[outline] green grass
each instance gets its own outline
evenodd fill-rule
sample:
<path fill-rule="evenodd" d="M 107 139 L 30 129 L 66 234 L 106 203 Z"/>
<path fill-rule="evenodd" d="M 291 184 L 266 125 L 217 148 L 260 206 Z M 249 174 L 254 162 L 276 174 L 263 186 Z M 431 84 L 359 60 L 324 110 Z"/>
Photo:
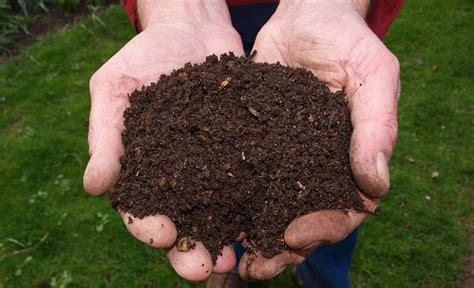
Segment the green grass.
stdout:
<path fill-rule="evenodd" d="M 18 40 L 26 36 L 30 35 L 29 29 L 30 25 L 43 16 L 49 17 L 45 15 L 51 12 L 48 8 L 59 8 L 66 15 L 77 10 L 81 7 L 87 7 L 93 18 L 94 16 L 96 21 L 101 21 L 95 14 L 100 5 L 104 4 L 104 0 L 25 0 L 0 0 L 0 57 L 6 57 L 11 55 L 16 50 L 21 48 L 21 44 L 19 45 Z"/>
<path fill-rule="evenodd" d="M 89 110 L 88 81 L 91 74 L 123 45 L 134 33 L 120 7 L 113 7 L 99 15 L 107 26 L 88 20 L 64 31 L 59 32 L 26 49 L 21 56 L 0 67 L 0 260 L 0 287 L 33 287 L 41 282 L 80 287 L 192 287 L 197 285 L 179 279 L 172 270 L 162 252 L 147 247 L 132 239 L 105 198 L 90 198 L 82 190 L 82 175 L 87 159 L 87 121 Z M 402 71 L 402 97 L 400 103 L 400 137 L 392 162 L 392 188 L 390 196 L 381 203 L 379 216 L 371 219 L 362 226 L 353 266 L 352 280 L 355 287 L 454 287 L 462 273 L 464 256 L 469 248 L 467 229 L 473 228 L 469 209 L 472 194 L 474 115 L 474 68 L 473 5 L 469 0 L 441 1 L 408 1 L 385 42 L 400 59 Z M 261 283 L 257 287 L 294 287 L 287 273 L 269 282 Z M 47 233 L 47 239 L 33 250 L 19 255 L 9 256 L 10 252 L 35 245 Z M 431 177 L 433 170 L 441 174 L 436 180 Z"/>

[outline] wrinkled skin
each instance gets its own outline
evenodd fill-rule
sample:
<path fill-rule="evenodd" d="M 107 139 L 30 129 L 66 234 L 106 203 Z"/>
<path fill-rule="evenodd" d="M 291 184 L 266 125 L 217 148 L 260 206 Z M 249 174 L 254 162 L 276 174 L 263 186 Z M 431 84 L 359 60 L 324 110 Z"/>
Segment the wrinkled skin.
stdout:
<path fill-rule="evenodd" d="M 160 21 L 159 26 L 149 27 L 132 39 L 94 74 L 90 81 L 91 106 L 89 136 L 89 148 L 91 157 L 84 175 L 84 186 L 87 192 L 93 195 L 100 195 L 113 186 L 117 180 L 120 170 L 119 158 L 124 153 L 120 135 L 123 128 L 123 112 L 129 105 L 128 94 L 144 85 L 156 80 L 160 75 L 181 67 L 187 62 L 196 63 L 204 62 L 206 56 L 214 53 L 218 55 L 230 51 L 238 55 L 244 54 L 240 37 L 231 25 L 228 11 L 224 24 L 209 18 L 213 15 L 200 15 L 194 19 L 187 17 L 182 21 L 174 17 L 170 22 Z M 209 253 L 200 242 L 196 248 L 186 253 L 179 252 L 174 245 L 177 233 L 175 226 L 167 216 L 159 215 L 138 219 L 126 214 L 122 216 L 129 232 L 139 240 L 153 247 L 165 249 L 172 266 L 180 276 L 189 280 L 202 280 L 208 277 L 212 272 L 221 273 L 230 271 L 235 264 L 235 255 L 232 248 L 226 246 L 214 267 Z M 200 25 L 201 21 L 207 25 Z"/>
<path fill-rule="evenodd" d="M 354 129 L 351 145 L 351 166 L 367 208 L 374 211 L 380 197 L 384 196 L 389 186 L 389 174 L 386 162 L 390 157 L 397 135 L 396 109 L 399 92 L 399 70 L 397 60 L 368 28 L 361 16 L 350 7 L 340 4 L 325 4 L 285 5 L 281 3 L 275 14 L 259 33 L 254 48 L 258 51 L 255 61 L 278 62 L 291 66 L 308 68 L 320 79 L 328 82 L 333 90 L 345 87 L 351 109 L 351 116 Z M 91 106 L 89 140 L 90 159 L 84 175 L 84 188 L 92 195 L 100 195 L 112 187 L 117 180 L 120 170 L 119 157 L 124 153 L 120 134 L 123 129 L 123 112 L 129 104 L 128 94 L 144 85 L 156 80 L 160 75 L 181 67 L 187 62 L 202 63 L 207 55 L 232 51 L 237 55 L 244 55 L 240 38 L 231 25 L 228 11 L 216 9 L 215 13 L 203 13 L 190 17 L 186 11 L 178 14 L 160 15 L 157 25 L 147 25 L 143 31 L 131 40 L 93 75 L 90 82 Z M 338 242 L 343 239 L 369 215 L 351 212 L 347 215 L 336 211 L 324 211 L 309 214 L 294 220 L 285 232 L 285 241 L 293 249 L 270 259 L 258 256 L 250 267 L 246 266 L 248 255 L 244 255 L 239 268 L 242 278 L 250 280 L 259 280 L 272 278 L 289 266 L 298 264 L 319 245 Z M 197 247 L 187 252 L 179 252 L 174 246 L 177 234 L 175 226 L 167 216 L 159 215 L 138 219 L 126 214 L 121 214 L 130 233 L 139 240 L 153 247 L 164 249 L 173 267 L 182 278 L 195 281 L 206 279 L 212 273 L 228 273 L 236 263 L 235 254 L 231 247 L 225 247 L 217 262 L 213 267 L 209 253 L 201 243 L 197 243 Z"/>
<path fill-rule="evenodd" d="M 399 94 L 399 65 L 397 59 L 371 31 L 358 11 L 349 5 L 334 3 L 323 3 L 305 4 L 290 1 L 280 5 L 274 15 L 258 34 L 254 48 L 257 52 L 256 61 L 265 62 L 277 62 L 294 67 L 304 67 L 310 70 L 321 80 L 327 82 L 333 90 L 339 90 L 345 87 L 351 111 L 351 119 L 354 130 L 351 141 L 350 154 L 352 172 L 361 191 L 361 196 L 367 208 L 372 211 L 376 208 L 379 198 L 387 193 L 389 186 L 389 174 L 387 162 L 391 155 L 397 136 L 397 106 Z M 270 259 L 258 256 L 248 268 L 246 264 L 249 255 L 244 255 L 240 263 L 239 272 L 244 279 L 251 280 L 271 279 L 289 266 L 297 265 L 319 245 L 340 242 L 368 217 L 368 213 L 357 213 L 350 211 L 347 215 L 337 211 L 321 211 L 306 215 L 294 220 L 285 231 L 285 241 L 292 250 L 278 255 Z"/>

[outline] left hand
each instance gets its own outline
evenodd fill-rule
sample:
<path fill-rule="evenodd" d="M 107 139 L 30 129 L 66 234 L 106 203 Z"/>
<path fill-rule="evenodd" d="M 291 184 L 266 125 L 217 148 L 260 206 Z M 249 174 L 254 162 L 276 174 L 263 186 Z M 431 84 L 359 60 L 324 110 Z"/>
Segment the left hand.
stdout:
<path fill-rule="evenodd" d="M 91 156 L 84 175 L 84 186 L 86 191 L 93 195 L 102 194 L 114 186 L 119 176 L 121 168 L 120 158 L 124 151 L 121 135 L 124 128 L 123 112 L 129 105 L 129 94 L 159 78 L 161 74 L 168 74 L 174 69 L 182 67 L 186 62 L 197 63 L 203 62 L 207 56 L 214 53 L 218 55 L 232 50 L 236 55 L 244 55 L 241 39 L 233 27 L 225 1 L 192 1 L 140 0 L 137 4 L 137 12 L 144 30 L 132 39 L 99 69 L 90 80 L 91 108 L 89 132 L 89 146 Z M 220 273 L 230 272 L 236 262 L 233 250 L 230 246 L 224 247 L 214 266 L 212 262 L 211 255 L 199 241 L 196 248 L 185 253 L 178 251 L 175 245 L 177 234 L 176 226 L 167 215 L 150 215 L 140 219 L 120 211 L 126 227 L 134 237 L 152 247 L 165 250 L 170 263 L 178 274 L 187 280 L 200 281 L 209 277 L 211 272 Z"/>
<path fill-rule="evenodd" d="M 391 155 L 397 136 L 397 107 L 400 88 L 398 60 L 369 28 L 364 19 L 370 0 L 304 0 L 300 1 L 282 0 L 276 12 L 258 34 L 254 48 L 257 52 L 255 61 L 264 62 L 277 62 L 294 67 L 303 67 L 309 69 L 321 80 L 327 82 L 331 89 L 336 90 L 345 89 L 350 107 L 353 130 L 350 151 L 351 167 L 354 178 L 362 192 L 360 194 L 367 208 L 372 211 L 376 208 L 379 199 L 387 193 L 389 186 L 389 171 L 387 163 Z M 262 280 L 272 278 L 289 266 L 297 265 L 319 245 L 340 242 L 367 218 L 368 214 L 351 211 L 347 214 L 338 211 L 328 210 L 308 214 L 294 220 L 285 231 L 285 242 L 292 249 L 269 259 L 260 255 L 247 267 L 247 260 L 250 255 L 245 254 L 240 261 L 239 272 L 242 278 L 249 280 Z"/>

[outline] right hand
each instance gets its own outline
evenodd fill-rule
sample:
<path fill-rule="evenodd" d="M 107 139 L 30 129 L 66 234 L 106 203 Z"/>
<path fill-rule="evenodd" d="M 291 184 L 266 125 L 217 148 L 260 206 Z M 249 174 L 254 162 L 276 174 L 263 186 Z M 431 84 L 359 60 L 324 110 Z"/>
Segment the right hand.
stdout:
<path fill-rule="evenodd" d="M 115 185 L 121 170 L 119 158 L 123 155 L 121 133 L 124 128 L 123 112 L 129 105 L 128 95 L 135 90 L 158 79 L 161 74 L 167 74 L 188 62 L 195 63 L 203 62 L 206 56 L 213 54 L 219 55 L 232 50 L 237 56 L 244 55 L 241 39 L 232 26 L 225 1 L 207 1 L 191 3 L 183 1 L 178 4 L 173 1 L 152 0 L 154 1 L 138 1 L 138 14 L 144 30 L 132 39 L 94 74 L 90 81 L 91 107 L 88 139 L 90 159 L 84 174 L 84 188 L 90 195 L 100 195 Z M 204 280 L 213 273 L 227 273 L 234 267 L 236 260 L 232 247 L 225 247 L 214 266 L 209 253 L 201 243 L 197 243 L 196 248 L 186 252 L 179 252 L 174 245 L 178 234 L 174 224 L 166 215 L 156 215 L 138 219 L 126 213 L 121 213 L 129 232 L 139 240 L 153 247 L 164 249 L 170 262 L 177 273 L 185 279 L 196 281 Z"/>
<path fill-rule="evenodd" d="M 400 90 L 399 64 L 396 58 L 370 29 L 364 20 L 370 5 L 370 0 L 309 0 L 305 1 L 281 0 L 278 8 L 271 18 L 259 32 L 253 49 L 258 51 L 254 59 L 258 62 L 279 63 L 293 67 L 302 67 L 307 69 L 334 90 L 344 89 L 351 112 L 351 122 L 354 129 L 351 138 L 350 157 L 352 174 L 360 190 L 360 196 L 368 210 L 373 211 L 377 206 L 380 198 L 387 193 L 390 181 L 387 162 L 391 155 L 397 138 L 397 107 Z M 253 261 L 251 266 L 245 265 L 251 254 L 246 253 L 241 259 L 239 270 L 243 279 L 260 280 L 273 278 L 287 267 L 299 265 L 319 245 L 336 243 L 345 238 L 368 217 L 371 213 L 357 213 L 351 209 L 348 213 L 331 210 L 313 212 L 293 220 L 285 230 L 284 239 L 290 249 L 272 258 L 266 258 L 260 255 Z"/>

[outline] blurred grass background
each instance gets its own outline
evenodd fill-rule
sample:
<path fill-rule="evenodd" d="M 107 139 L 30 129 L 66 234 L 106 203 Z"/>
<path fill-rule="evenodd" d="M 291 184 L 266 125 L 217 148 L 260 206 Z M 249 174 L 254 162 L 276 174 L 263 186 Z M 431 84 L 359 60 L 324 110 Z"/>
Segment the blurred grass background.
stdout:
<path fill-rule="evenodd" d="M 7 56 L 15 53 L 19 47 L 18 40 L 26 36 L 34 36 L 30 31 L 29 26 L 42 17 L 53 14 L 57 17 L 71 16 L 71 14 L 80 14 L 80 12 L 88 11 L 93 18 L 97 19 L 96 12 L 99 6 L 108 4 L 115 1 L 111 0 L 0 0 L 0 56 Z"/>
<path fill-rule="evenodd" d="M 88 91 L 88 78 L 134 34 L 128 20 L 120 7 L 114 6 L 97 14 L 105 25 L 89 18 L 71 27 L 59 31 L 22 51 L 21 55 L 0 66 L 0 287 L 158 287 L 200 287 L 203 283 L 189 283 L 176 276 L 162 252 L 145 246 L 132 238 L 105 198 L 89 198 L 82 189 L 82 174 L 87 162 L 87 122 L 90 105 Z M 379 216 L 371 218 L 362 227 L 353 265 L 352 282 L 355 287 L 457 287 L 462 281 L 465 257 L 470 245 L 468 237 L 474 223 L 471 214 L 473 200 L 474 126 L 474 39 L 473 35 L 474 3 L 468 0 L 420 0 L 407 2 L 385 42 L 399 58 L 402 71 L 402 93 L 399 112 L 400 130 L 399 141 L 391 163 L 392 179 L 391 193 L 380 205 Z M 270 281 L 259 283 L 256 287 L 296 287 L 288 272 Z M 25 253 L 15 254 L 16 250 L 29 249 Z"/>

